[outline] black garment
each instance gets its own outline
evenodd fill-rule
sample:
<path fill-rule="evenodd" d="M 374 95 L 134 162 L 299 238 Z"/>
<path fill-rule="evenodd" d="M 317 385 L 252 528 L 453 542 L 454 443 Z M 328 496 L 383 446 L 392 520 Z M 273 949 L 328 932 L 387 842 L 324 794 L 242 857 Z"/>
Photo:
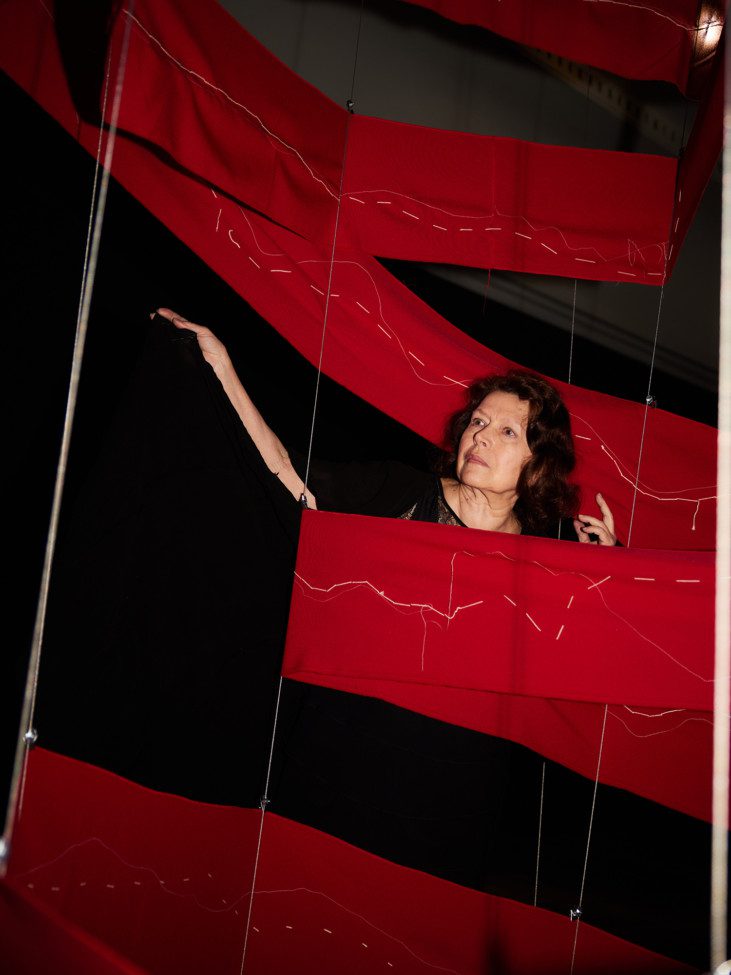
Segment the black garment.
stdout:
<path fill-rule="evenodd" d="M 56 559 L 40 678 L 36 717 L 40 744 L 157 789 L 211 802 L 257 806 L 263 790 L 298 537 L 300 510 L 290 493 L 267 469 L 209 365 L 203 360 L 195 335 L 159 320 L 149 325 L 149 339 L 104 444 L 104 450 L 86 484 Z"/>
<path fill-rule="evenodd" d="M 397 461 L 337 463 L 312 460 L 308 486 L 316 497 L 318 509 L 348 513 L 399 518 L 466 527 L 445 499 L 440 477 L 416 469 Z M 542 529 L 529 532 L 534 536 L 579 541 L 571 519 L 561 519 L 560 528 L 558 522 L 550 523 Z M 303 477 L 306 464 L 299 456 L 293 454 L 292 459 L 297 471 Z"/>

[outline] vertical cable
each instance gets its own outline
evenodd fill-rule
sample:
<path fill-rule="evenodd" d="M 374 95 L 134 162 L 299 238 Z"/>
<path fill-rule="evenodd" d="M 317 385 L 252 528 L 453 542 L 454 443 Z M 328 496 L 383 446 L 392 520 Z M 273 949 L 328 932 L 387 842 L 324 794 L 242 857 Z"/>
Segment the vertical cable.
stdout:
<path fill-rule="evenodd" d="M 257 844 L 253 869 L 252 884 L 250 892 L 244 943 L 240 971 L 240 975 L 243 975 L 247 950 L 253 907 L 256 880 L 260 855 L 266 809 L 270 802 L 269 795 L 269 788 L 275 741 L 283 681 L 280 675 L 277 694 L 266 776 L 264 794 L 260 802 L 261 811 Z"/>
<path fill-rule="evenodd" d="M 631 543 L 632 531 L 635 513 L 640 477 L 640 472 L 644 447 L 647 419 L 649 410 L 654 403 L 654 398 L 651 392 L 659 331 L 665 284 L 664 279 L 660 292 L 648 379 L 648 385 L 646 394 L 636 472 L 627 542 L 628 547 Z M 668 261 L 666 257 L 665 268 L 665 276 L 667 273 Z"/>
<path fill-rule="evenodd" d="M 731 47 L 727 47 L 726 60 L 722 204 L 721 277 L 718 434 L 717 463 L 718 471 L 716 545 L 714 702 L 713 745 L 710 950 L 712 970 L 716 970 L 727 957 L 729 782 L 729 764 L 731 689 L 730 685 L 731 657 L 731 120 L 728 115 L 731 104 Z"/>
<path fill-rule="evenodd" d="M 112 107 L 99 189 L 96 194 L 100 164 L 104 118 L 101 122 L 82 276 L 82 281 L 65 415 L 39 593 L 18 737 L 3 835 L 0 841 L 0 874 L 5 875 L 14 826 L 18 812 L 21 787 L 24 783 L 28 748 L 35 743 L 37 736 L 34 726 L 35 707 L 52 566 L 58 532 L 61 504 L 67 468 L 71 434 L 76 407 L 82 362 L 95 279 L 110 176 L 119 118 L 131 28 L 131 18 L 127 15 L 116 74 Z M 104 98 L 105 108 L 110 73 L 108 64 Z M 124 13 L 129 15 L 135 2 L 131 0 Z"/>
<path fill-rule="evenodd" d="M 577 289 L 578 279 L 574 278 L 574 283 L 572 307 L 571 327 L 567 383 L 570 386 L 572 382 L 572 369 L 574 348 L 575 328 L 576 303 L 577 297 Z"/>
<path fill-rule="evenodd" d="M 314 397 L 303 490 L 300 499 L 303 506 L 307 506 L 307 491 L 311 462 L 324 351 L 329 312 L 338 231 L 350 128 L 351 116 L 354 112 L 354 99 L 362 24 L 365 0 L 361 0 L 358 22 L 350 89 L 346 105 L 349 114 L 346 121 L 341 169 L 329 270 L 322 330 Z"/>
<path fill-rule="evenodd" d="M 317 411 L 331 292 L 346 163 L 349 133 L 351 118 L 354 108 L 354 94 L 364 6 L 365 0 L 362 0 L 357 29 L 350 94 L 346 104 L 348 112 L 344 135 L 343 152 L 331 251 L 320 348 L 318 363 L 304 483 L 300 500 L 303 507 L 307 507 L 307 492 Z M 251 926 L 255 893 L 266 812 L 267 808 L 270 803 L 269 792 L 270 780 L 278 722 L 283 679 L 280 675 L 273 722 L 264 792 L 260 804 L 261 811 L 257 844 L 252 873 L 252 879 L 240 970 L 240 975 L 244 975 L 249 935 Z"/>
<path fill-rule="evenodd" d="M 535 880 L 533 906 L 537 906 L 539 873 L 541 842 L 544 799 L 545 781 L 546 761 L 544 760 L 542 764 L 541 787 L 539 810 L 538 833 L 536 855 Z"/>
<path fill-rule="evenodd" d="M 305 473 L 301 502 L 306 508 L 307 504 L 306 497 L 311 461 L 322 371 L 322 367 L 329 312 L 338 230 L 342 198 L 342 192 L 345 172 L 351 115 L 349 113 L 346 122 L 343 154 L 331 252 L 322 329 L 312 413 Z"/>
<path fill-rule="evenodd" d="M 605 703 L 600 741 L 592 800 L 584 861 L 580 889 L 578 904 L 571 912 L 571 917 L 576 923 L 572 949 L 570 972 L 573 975 L 579 930 L 583 906 L 583 900 L 592 832 L 594 819 L 600 772 L 605 734 L 608 705 Z"/>

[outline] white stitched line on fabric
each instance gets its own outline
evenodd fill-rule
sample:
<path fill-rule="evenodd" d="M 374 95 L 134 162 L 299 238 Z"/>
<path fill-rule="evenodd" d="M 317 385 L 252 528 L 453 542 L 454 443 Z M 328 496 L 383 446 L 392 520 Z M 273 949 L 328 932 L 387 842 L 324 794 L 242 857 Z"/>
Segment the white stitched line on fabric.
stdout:
<path fill-rule="evenodd" d="M 593 589 L 601 585 L 610 579 L 612 575 L 608 575 L 608 576 L 593 584 L 587 587 L 587 591 Z"/>
<path fill-rule="evenodd" d="M 230 102 L 243 110 L 260 125 L 264 132 L 282 146 L 292 152 L 300 161 L 315 182 L 320 183 L 328 194 L 336 200 L 337 196 L 322 178 L 316 175 L 314 171 L 295 147 L 287 143 L 266 126 L 262 119 L 243 104 L 230 96 L 226 91 L 215 85 L 199 74 L 186 66 L 171 54 L 155 36 L 142 24 L 140 20 L 128 11 L 124 12 L 143 31 L 178 68 L 195 78 L 207 87 L 221 95 Z"/>
<path fill-rule="evenodd" d="M 526 611 L 525 613 L 526 617 L 538 631 L 538 632 L 542 632 L 541 628 L 532 618 Z"/>

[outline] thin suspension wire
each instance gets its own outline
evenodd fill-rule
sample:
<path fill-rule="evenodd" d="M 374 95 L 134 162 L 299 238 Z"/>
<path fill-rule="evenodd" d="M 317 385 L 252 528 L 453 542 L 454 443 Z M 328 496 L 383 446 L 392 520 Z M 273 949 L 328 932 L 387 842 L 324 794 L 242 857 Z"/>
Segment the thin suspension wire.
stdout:
<path fill-rule="evenodd" d="M 127 16 L 125 24 L 115 82 L 111 116 L 107 136 L 101 180 L 98 180 L 104 122 L 102 115 L 82 276 L 82 281 L 65 415 L 43 566 L 21 718 L 3 835 L 0 844 L 0 875 L 5 873 L 18 809 L 21 777 L 24 783 L 28 747 L 35 742 L 34 718 L 42 648 L 49 594 L 51 573 L 59 526 L 61 503 L 67 468 L 71 434 L 76 407 L 82 362 L 95 279 L 111 169 L 115 146 L 131 29 L 131 19 Z M 110 68 L 108 63 L 103 106 L 103 112 L 106 106 Z M 135 0 L 130 0 L 126 12 L 131 12 Z"/>
<path fill-rule="evenodd" d="M 344 139 L 344 146 L 336 211 L 325 302 L 324 314 L 314 396 L 303 491 L 301 497 L 302 503 L 306 505 L 306 497 L 311 461 L 322 371 L 322 367 L 329 312 L 337 240 L 343 187 L 351 117 L 349 113 L 346 123 Z"/>
<path fill-rule="evenodd" d="M 87 228 L 76 324 L 77 334 L 80 325 L 83 301 L 87 281 L 98 185 L 101 166 L 101 155 L 104 131 L 104 126 L 100 123 L 97 145 Z M 22 768 L 17 805 L 17 818 L 22 816 L 24 801 L 28 762 L 28 751 L 30 746 L 35 743 L 36 735 L 34 728 L 34 718 L 40 662 L 40 652 L 35 663 L 33 679 L 33 694 L 27 726 L 21 715 L 19 738 L 23 734 L 23 743 L 26 747 L 20 749 L 22 754 Z M 111 70 L 111 52 L 107 59 L 101 113 L 101 120 L 105 119 Z M 7 851 L 7 844 L 3 842 L 3 849 Z"/>
<path fill-rule="evenodd" d="M 363 0 L 359 16 L 354 57 L 354 62 L 344 139 L 339 188 L 334 226 L 320 349 L 314 398 L 305 476 L 301 498 L 303 506 L 307 505 L 306 498 L 317 412 L 322 365 L 327 327 L 336 249 L 350 126 L 362 24 L 364 0 Z M 244 973 L 253 908 L 266 811 L 269 804 L 269 787 L 279 715 L 283 679 L 280 675 L 273 722 L 264 792 L 261 802 L 261 811 L 257 844 L 252 875 L 252 880 L 240 971 L 240 975 Z"/>
<path fill-rule="evenodd" d="M 572 369 L 574 348 L 575 328 L 576 307 L 577 295 L 577 289 L 578 279 L 574 278 L 572 309 L 570 343 L 567 382 L 570 386 L 572 382 Z"/>
<path fill-rule="evenodd" d="M 575 918 L 575 930 L 572 951 L 570 973 L 573 975 L 581 916 L 590 847 L 595 811 L 605 735 L 608 707 L 605 703 L 595 779 L 587 838 L 587 839 L 577 911 Z"/>
<path fill-rule="evenodd" d="M 578 279 L 574 278 L 574 282 L 572 308 L 570 341 L 567 383 L 571 386 L 572 378 L 572 370 L 574 346 L 577 290 Z M 557 537 L 560 541 L 562 527 L 560 518 L 559 520 L 557 533 Z"/>
<path fill-rule="evenodd" d="M 715 972 L 727 957 L 729 780 L 730 755 L 731 665 L 731 119 L 728 114 L 731 103 L 731 47 L 726 52 L 726 62 L 722 204 L 721 277 L 718 432 L 717 462 L 718 502 L 716 535 L 715 636 L 712 806 L 710 944 L 711 970 Z"/>
<path fill-rule="evenodd" d="M 640 479 L 640 472 L 643 454 L 648 413 L 653 401 L 652 392 L 652 384 L 659 332 L 661 315 L 665 286 L 664 280 L 660 292 L 648 379 L 648 385 L 646 395 L 636 473 L 627 542 L 628 547 L 631 543 L 631 539 Z M 667 274 L 667 258 L 665 265 Z"/>
<path fill-rule="evenodd" d="M 544 801 L 546 763 L 545 759 L 542 764 L 541 787 L 539 811 L 538 833 L 536 855 L 535 880 L 533 906 L 537 906 L 540 857 L 542 830 L 542 825 Z"/>
<path fill-rule="evenodd" d="M 303 506 L 307 504 L 307 495 L 316 421 L 325 344 L 329 313 L 338 232 L 350 129 L 351 115 L 354 105 L 354 97 L 365 0 L 362 0 L 359 15 L 349 98 L 347 104 L 349 113 L 346 122 L 339 187 L 331 252 L 322 331 L 317 370 L 314 398 L 304 482 L 301 499 Z"/>
<path fill-rule="evenodd" d="M 349 100 L 352 106 L 354 96 L 359 52 L 359 48 L 361 35 L 363 14 L 364 10 L 365 0 L 361 0 L 358 24 L 355 50 Z"/>
<path fill-rule="evenodd" d="M 266 809 L 269 803 L 269 788 L 275 741 L 283 682 L 283 678 L 280 676 L 277 694 L 266 776 L 264 794 L 260 803 L 261 811 L 256 851 L 252 875 L 252 879 L 243 950 L 240 971 L 240 975 L 243 975 L 247 950 L 254 901 L 256 880 L 258 869 Z"/>

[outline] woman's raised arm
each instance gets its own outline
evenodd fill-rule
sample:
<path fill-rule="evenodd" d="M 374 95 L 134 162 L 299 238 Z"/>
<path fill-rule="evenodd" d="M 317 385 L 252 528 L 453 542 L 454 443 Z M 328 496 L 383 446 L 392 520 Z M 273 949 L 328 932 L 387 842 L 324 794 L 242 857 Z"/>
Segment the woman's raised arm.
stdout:
<path fill-rule="evenodd" d="M 223 343 L 206 327 L 190 322 L 170 309 L 160 308 L 157 313 L 167 319 L 178 328 L 187 329 L 195 333 L 204 359 L 211 365 L 223 388 L 268 468 L 288 489 L 296 500 L 300 500 L 304 487 L 303 482 L 293 466 L 285 448 L 277 436 L 268 425 L 248 395 L 239 378 Z M 306 495 L 308 506 L 316 509 L 316 499 L 308 489 Z"/>

